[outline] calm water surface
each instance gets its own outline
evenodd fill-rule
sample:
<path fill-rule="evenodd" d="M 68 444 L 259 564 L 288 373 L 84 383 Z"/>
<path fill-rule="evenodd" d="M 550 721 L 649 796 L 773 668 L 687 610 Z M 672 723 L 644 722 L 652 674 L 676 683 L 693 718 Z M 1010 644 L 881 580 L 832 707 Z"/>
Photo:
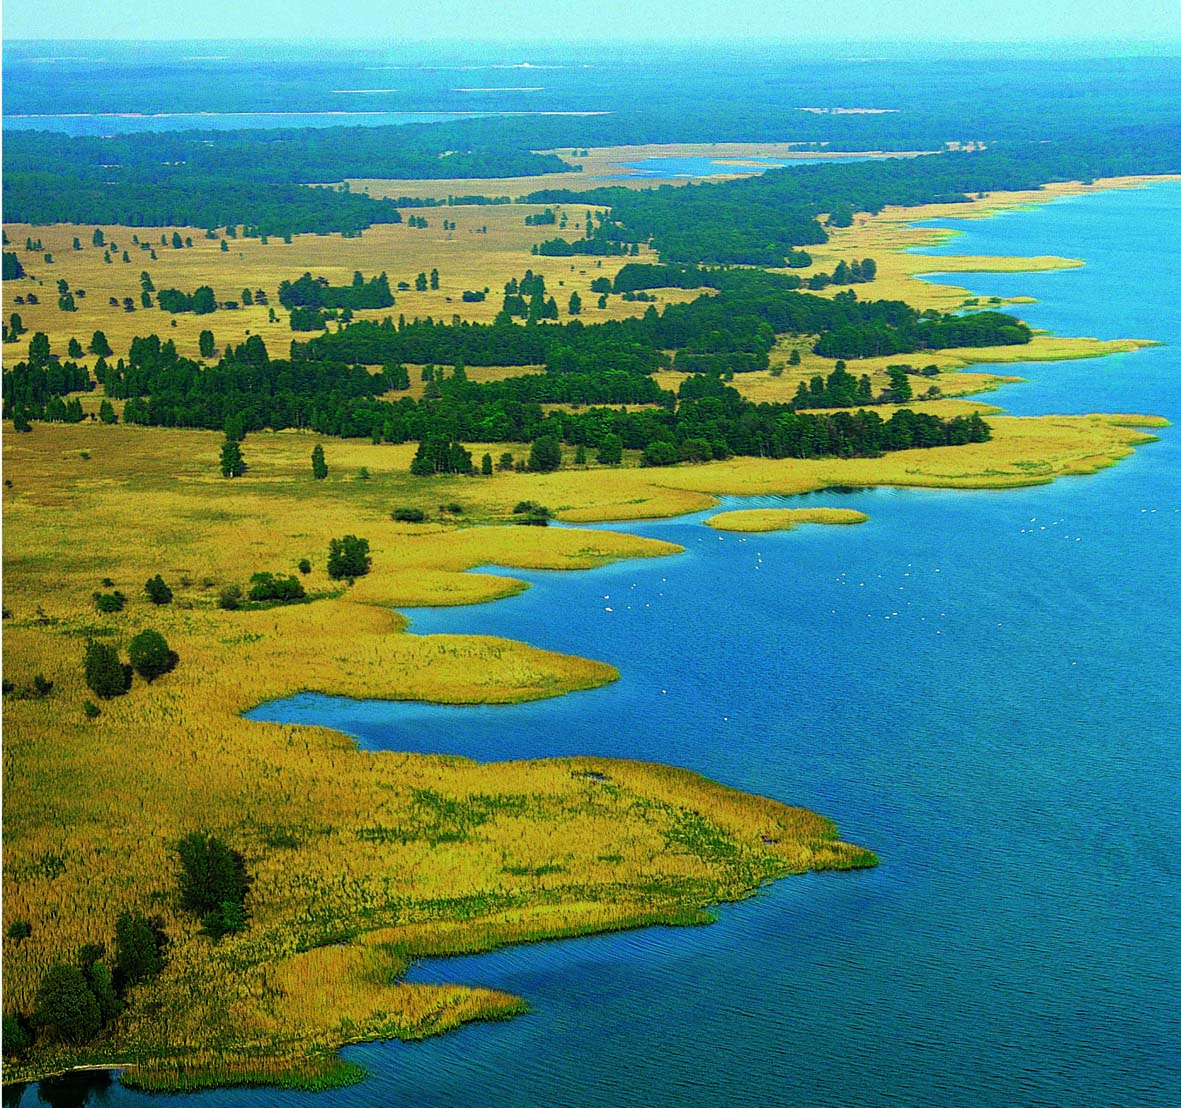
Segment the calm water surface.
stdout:
<path fill-rule="evenodd" d="M 1181 615 L 1175 601 L 1181 558 L 1181 447 L 1176 427 L 1126 461 L 1094 476 L 1006 492 L 871 490 L 782 501 L 859 508 L 871 516 L 865 525 L 746 537 L 708 531 L 700 515 L 626 528 L 684 544 L 685 554 L 580 573 L 522 573 L 534 586 L 519 597 L 476 608 L 412 611 L 412 630 L 492 632 L 613 662 L 623 678 L 608 688 L 527 706 L 463 709 L 298 697 L 257 710 L 256 718 L 337 726 L 371 748 L 461 753 L 481 760 L 588 752 L 669 762 L 833 816 L 846 838 L 878 850 L 883 864 L 873 872 L 788 878 L 697 929 L 659 929 L 528 947 L 416 966 L 412 979 L 492 985 L 528 997 L 533 1014 L 415 1045 L 371 1044 L 346 1051 L 373 1074 L 364 1085 L 322 1096 L 233 1090 L 188 1097 L 143 1097 L 115 1085 L 93 1093 L 94 1102 L 122 1105 L 525 1106 L 669 1105 L 1175 1108 L 1181 1101 L 1181 723 L 1174 687 L 1181 672 Z M 1014 413 L 1145 410 L 1181 421 L 1181 322 L 1172 305 L 1181 280 L 1181 184 L 1079 197 L 974 223 L 943 252 L 1057 254 L 1086 258 L 1086 268 L 1058 273 L 957 276 L 981 296 L 1031 294 L 1040 302 L 1019 309 L 1032 325 L 1070 334 L 1149 337 L 1174 344 L 1108 359 L 1023 366 L 1028 381 L 997 396 Z"/>
<path fill-rule="evenodd" d="M 740 173 L 760 173 L 772 168 L 793 167 L 826 163 L 871 160 L 869 156 L 850 155 L 836 159 L 829 157 L 779 159 L 767 158 L 749 158 L 722 160 L 703 156 L 653 157 L 631 162 L 624 162 L 619 164 L 632 172 L 591 178 L 595 180 L 615 180 L 633 178 L 640 176 L 659 178 L 692 178 L 734 175 Z"/>

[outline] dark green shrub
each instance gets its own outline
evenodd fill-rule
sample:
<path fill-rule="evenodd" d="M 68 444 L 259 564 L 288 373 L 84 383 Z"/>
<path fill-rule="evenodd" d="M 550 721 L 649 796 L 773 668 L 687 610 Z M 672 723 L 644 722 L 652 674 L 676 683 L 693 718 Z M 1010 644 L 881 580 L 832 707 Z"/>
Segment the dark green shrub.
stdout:
<path fill-rule="evenodd" d="M 159 632 L 150 629 L 139 632 L 129 643 L 129 658 L 133 669 L 149 682 L 174 668 L 178 660 L 177 655 L 169 649 L 167 642 Z"/>
<path fill-rule="evenodd" d="M 173 593 L 163 580 L 161 576 L 158 574 L 145 583 L 145 590 L 152 603 L 158 605 L 168 605 L 173 599 Z"/>
<path fill-rule="evenodd" d="M 240 853 L 231 849 L 217 837 L 194 831 L 178 843 L 177 852 L 181 867 L 179 878 L 182 906 L 200 915 L 204 931 L 216 940 L 226 933 L 243 930 L 246 924 L 245 897 L 251 881 L 246 872 L 244 858 Z"/>
<path fill-rule="evenodd" d="M 312 567 L 309 559 L 305 558 L 299 561 L 298 565 L 298 569 L 301 574 L 310 574 Z"/>
<path fill-rule="evenodd" d="M 15 1058 L 24 1054 L 32 1044 L 32 1037 L 28 1029 L 16 1015 L 3 1015 L 2 1032 L 0 1036 L 2 1040 L 3 1056 L 7 1058 Z"/>
<path fill-rule="evenodd" d="M 120 994 L 146 977 L 158 973 L 164 966 L 163 950 L 168 941 L 162 929 L 162 922 L 159 918 L 149 919 L 139 914 L 123 912 L 116 919 L 114 985 Z"/>
<path fill-rule="evenodd" d="M 93 596 L 97 610 L 103 613 L 113 613 L 123 611 L 127 597 L 117 590 L 111 593 L 95 593 Z"/>
<path fill-rule="evenodd" d="M 37 991 L 34 1003 L 33 1022 L 51 1039 L 75 1045 L 83 1044 L 95 1036 L 102 1026 L 102 1009 L 82 969 L 75 965 L 57 963 L 48 970 Z"/>
<path fill-rule="evenodd" d="M 514 523 L 519 525 L 534 526 L 547 526 L 551 516 L 550 509 L 534 501 L 521 501 L 513 508 Z"/>
<path fill-rule="evenodd" d="M 85 714 L 88 719 L 94 719 L 101 715 L 101 711 L 97 705 L 92 701 L 88 699 L 84 701 L 83 708 Z"/>
<path fill-rule="evenodd" d="M 23 920 L 18 920 L 10 924 L 5 933 L 7 937 L 17 943 L 30 936 L 32 932 L 31 924 Z"/>
<path fill-rule="evenodd" d="M 236 610 L 240 608 L 242 592 L 241 587 L 235 584 L 231 584 L 224 587 L 220 590 L 218 603 L 220 608 L 224 610 Z"/>
<path fill-rule="evenodd" d="M 132 669 L 121 662 L 118 651 L 110 645 L 92 640 L 88 640 L 84 657 L 84 674 L 87 685 L 101 698 L 106 699 L 121 695 L 130 688 Z"/>
<path fill-rule="evenodd" d="M 283 576 L 265 572 L 252 574 L 248 599 L 256 602 L 275 601 L 283 603 L 304 599 L 306 595 L 303 585 L 295 576 Z"/>
<path fill-rule="evenodd" d="M 353 578 L 367 574 L 371 566 L 368 540 L 351 535 L 347 535 L 340 539 L 330 540 L 327 567 L 328 575 L 334 579 Z"/>
<path fill-rule="evenodd" d="M 398 507 L 392 513 L 392 517 L 395 521 L 402 522 L 421 523 L 426 520 L 426 514 L 422 509 L 410 507 Z"/>

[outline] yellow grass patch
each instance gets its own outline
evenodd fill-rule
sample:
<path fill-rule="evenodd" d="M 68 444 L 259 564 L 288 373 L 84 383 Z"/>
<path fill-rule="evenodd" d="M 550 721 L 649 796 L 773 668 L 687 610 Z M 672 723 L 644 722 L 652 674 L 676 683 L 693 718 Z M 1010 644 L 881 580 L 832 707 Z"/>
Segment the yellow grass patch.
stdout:
<path fill-rule="evenodd" d="M 865 522 L 870 517 L 857 510 L 825 508 L 803 509 L 761 509 L 739 510 L 720 513 L 707 519 L 706 524 L 714 529 L 738 532 L 763 532 L 791 530 L 803 524 L 820 524 L 847 525 Z"/>
<path fill-rule="evenodd" d="M 356 270 L 367 278 L 386 271 L 396 300 L 394 307 L 357 311 L 354 317 L 379 321 L 387 316 L 492 322 L 502 306 L 504 284 L 530 270 L 543 276 L 565 322 L 571 292 L 580 293 L 583 320 L 590 323 L 644 314 L 649 304 L 612 297 L 602 310 L 589 284 L 598 277 L 612 278 L 630 258 L 549 258 L 531 255 L 531 246 L 559 233 L 555 227 L 525 226 L 524 216 L 544 210 L 541 205 L 511 205 L 416 209 L 430 224 L 424 230 L 403 224 L 373 226 L 354 239 L 338 235 L 296 235 L 288 245 L 280 238 L 227 239 L 228 253 L 200 229 L 178 228 L 182 237 L 192 237 L 193 248 L 176 249 L 160 244 L 161 234 L 170 239 L 174 228 L 132 228 L 104 225 L 105 238 L 119 246 L 107 265 L 103 248 L 91 245 L 94 225 L 4 226 L 29 276 L 5 284 L 5 312 L 18 311 L 29 333 L 16 348 L 23 354 L 31 334 L 43 330 L 50 338 L 53 351 L 64 356 L 70 337 L 87 346 L 95 330 L 103 330 L 117 357 L 126 356 L 132 337 L 154 333 L 173 340 L 182 355 L 198 359 L 200 331 L 211 330 L 216 342 L 215 360 L 228 344 L 240 345 L 250 333 L 261 336 L 274 357 L 285 357 L 292 341 L 306 341 L 317 333 L 292 332 L 277 295 L 279 283 L 309 272 L 336 285 L 350 285 Z M 174 287 L 188 293 L 205 284 L 213 288 L 217 302 L 240 301 L 243 288 L 265 290 L 270 304 L 199 315 L 141 308 L 140 272 L 149 272 L 156 290 Z M 73 313 L 58 309 L 57 281 L 62 279 L 86 293 Z M 415 277 L 438 268 L 440 289 L 416 292 Z M 656 306 L 695 298 L 696 290 L 662 290 Z M 573 205 L 566 237 L 580 237 L 585 206 Z M 23 249 L 26 237 L 40 238 L 53 263 Z M 464 303 L 462 292 L 488 289 L 484 302 Z M 39 305 L 13 305 L 12 296 L 36 293 Z M 109 297 L 132 299 L 136 311 L 109 306 Z M 154 246 L 156 261 L 131 241 L 133 234 Z M 655 261 L 656 256 L 645 247 L 637 260 Z M 456 223 L 456 230 L 442 230 L 443 219 Z M 71 249 L 74 236 L 84 245 L 78 252 Z M 397 291 L 398 281 L 410 284 L 410 290 Z M 269 323 L 269 307 L 279 319 Z M 126 248 L 130 261 L 120 261 Z"/>
<path fill-rule="evenodd" d="M 839 843 L 828 820 L 658 767 L 584 760 L 481 766 L 462 759 L 361 753 L 344 736 L 323 730 L 246 722 L 243 710 L 303 689 L 357 697 L 473 703 L 511 702 L 591 688 L 617 677 L 612 666 L 487 636 L 413 635 L 389 605 L 475 602 L 523 587 L 508 576 L 465 571 L 488 563 L 535 568 L 587 568 L 623 557 L 673 555 L 674 545 L 611 532 L 499 525 L 519 499 L 549 499 L 559 486 L 524 474 L 417 481 L 406 472 L 412 450 L 291 433 L 250 435 L 243 446 L 250 472 L 235 482 L 218 477 L 216 434 L 86 424 L 38 426 L 31 435 L 4 434 L 5 676 L 22 686 L 40 672 L 55 684 L 46 700 L 5 699 L 4 925 L 28 920 L 33 935 L 18 944 L 5 939 L 5 1010 L 28 1012 L 40 977 L 51 963 L 89 940 L 111 944 L 115 917 L 124 909 L 162 915 L 171 941 L 167 968 L 90 1049 L 50 1049 L 5 1075 L 26 1076 L 84 1063 L 135 1064 L 128 1079 L 155 1088 L 246 1080 L 328 1082 L 344 1078 L 332 1052 L 345 1042 L 394 1036 L 410 1038 L 521 1010 L 521 1001 L 477 989 L 409 987 L 399 979 L 406 957 L 649 923 L 696 921 L 706 905 L 748 894 L 767 878 L 805 869 L 864 864 L 873 857 Z M 217 834 L 245 853 L 252 876 L 250 929 L 213 947 L 176 903 L 172 846 L 183 833 L 200 829 Z M 90 635 L 123 647 L 144 626 L 159 630 L 181 659 L 177 670 L 102 705 L 99 718 L 87 720 L 80 658 Z M 292 573 L 305 556 L 310 604 L 228 612 L 217 607 L 218 590 L 259 570 Z M 370 539 L 374 569 L 351 588 L 328 580 L 323 565 L 328 539 L 350 532 Z M 124 612 L 100 616 L 90 598 L 105 576 L 130 598 Z M 157 609 L 143 596 L 143 581 L 159 571 L 176 591 L 173 604 Z M 432 518 L 423 525 L 395 523 L 389 512 L 402 504 L 421 505 Z M 325 445 L 330 477 L 313 481 L 309 453 L 318 440 Z M 570 474 L 589 494 L 597 473 Z"/>

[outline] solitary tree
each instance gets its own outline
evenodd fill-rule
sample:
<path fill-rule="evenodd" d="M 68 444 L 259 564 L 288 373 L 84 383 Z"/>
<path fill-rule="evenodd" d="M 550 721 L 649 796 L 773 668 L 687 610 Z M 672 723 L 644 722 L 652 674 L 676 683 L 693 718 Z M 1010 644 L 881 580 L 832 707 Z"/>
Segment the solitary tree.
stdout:
<path fill-rule="evenodd" d="M 493 461 L 490 453 L 485 453 L 482 458 L 481 463 L 481 474 L 485 476 L 490 476 L 493 472 Z"/>
<path fill-rule="evenodd" d="M 128 656 L 131 660 L 131 667 L 149 684 L 176 665 L 176 655 L 169 650 L 167 642 L 159 631 L 142 631 L 128 643 Z"/>
<path fill-rule="evenodd" d="M 429 283 L 431 291 L 437 291 L 439 288 L 439 274 L 437 268 L 433 268 L 430 273 Z"/>
<path fill-rule="evenodd" d="M 538 438 L 532 445 L 528 462 L 528 469 L 533 472 L 551 472 L 560 467 L 562 458 L 560 440 L 554 435 L 545 435 Z"/>
<path fill-rule="evenodd" d="M 113 351 L 109 344 L 107 338 L 102 330 L 96 330 L 93 334 L 89 346 L 90 352 L 101 357 L 107 357 L 112 356 Z"/>
<path fill-rule="evenodd" d="M 97 227 L 92 234 L 92 244 L 97 247 L 101 247 L 105 245 L 105 237 L 103 231 Z"/>
<path fill-rule="evenodd" d="M 581 314 L 582 306 L 581 298 L 577 291 L 573 291 L 569 299 L 568 312 L 570 316 L 576 316 Z"/>
<path fill-rule="evenodd" d="M 905 368 L 892 366 L 886 368 L 890 383 L 889 390 L 894 400 L 898 402 L 904 402 L 912 399 L 913 393 L 908 373 Z"/>
<path fill-rule="evenodd" d="M 238 442 L 227 437 L 221 448 L 220 459 L 220 467 L 223 477 L 234 478 L 242 476 L 245 472 L 247 467 L 242 455 L 241 449 Z"/>
<path fill-rule="evenodd" d="M 125 667 L 121 661 L 117 650 L 108 644 L 90 640 L 87 644 L 84 657 L 84 676 L 87 684 L 95 694 L 104 699 L 109 699 L 121 695 L 127 691 L 130 686 L 130 667 Z"/>
<path fill-rule="evenodd" d="M 50 353 L 50 344 L 48 335 L 43 332 L 36 332 L 30 341 L 28 356 L 28 361 L 31 368 L 45 368 L 48 364 Z"/>
<path fill-rule="evenodd" d="M 115 933 L 115 951 L 114 984 L 117 992 L 122 993 L 146 977 L 156 975 L 164 966 L 163 949 L 167 942 L 160 919 L 149 919 L 139 914 L 124 912 L 116 918 Z"/>
<path fill-rule="evenodd" d="M 37 991 L 34 1003 L 33 1021 L 52 1039 L 74 1045 L 81 1045 L 95 1036 L 102 1026 L 102 1011 L 82 969 L 75 965 L 57 963 L 48 970 Z"/>
<path fill-rule="evenodd" d="M 199 353 L 202 358 L 208 358 L 212 356 L 215 348 L 215 343 L 214 336 L 211 330 L 205 329 L 199 333 Z"/>
<path fill-rule="evenodd" d="M 172 602 L 173 596 L 172 590 L 165 583 L 161 575 L 158 574 L 145 582 L 145 590 L 152 603 L 158 605 L 166 605 Z"/>
<path fill-rule="evenodd" d="M 192 310 L 196 315 L 213 313 L 217 307 L 213 289 L 209 286 L 200 286 L 194 291 L 192 299 Z"/>
<path fill-rule="evenodd" d="M 327 479 L 328 471 L 322 444 L 317 444 L 313 449 L 311 456 L 311 461 L 313 477 L 317 480 Z"/>
<path fill-rule="evenodd" d="M 182 907 L 200 914 L 204 931 L 216 940 L 226 933 L 244 929 L 246 920 L 244 902 L 251 880 L 246 871 L 244 857 L 216 837 L 199 832 L 192 832 L 177 843 L 177 853 L 181 868 L 179 879 Z"/>

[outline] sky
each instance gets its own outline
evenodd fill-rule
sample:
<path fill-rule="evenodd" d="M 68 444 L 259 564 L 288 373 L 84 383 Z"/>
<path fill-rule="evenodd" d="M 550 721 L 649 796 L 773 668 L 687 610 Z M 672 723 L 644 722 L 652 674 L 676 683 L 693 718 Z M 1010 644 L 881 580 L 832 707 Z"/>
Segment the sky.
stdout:
<path fill-rule="evenodd" d="M 704 43 L 723 41 L 1047 42 L 1065 40 L 1124 44 L 1181 43 L 1178 0 L 600 0 L 584 5 L 562 0 L 250 0 L 82 0 L 8 0 L 3 6 L 3 33 L 6 39 L 342 39 L 374 44 L 394 40 L 485 42 L 563 41 Z"/>

